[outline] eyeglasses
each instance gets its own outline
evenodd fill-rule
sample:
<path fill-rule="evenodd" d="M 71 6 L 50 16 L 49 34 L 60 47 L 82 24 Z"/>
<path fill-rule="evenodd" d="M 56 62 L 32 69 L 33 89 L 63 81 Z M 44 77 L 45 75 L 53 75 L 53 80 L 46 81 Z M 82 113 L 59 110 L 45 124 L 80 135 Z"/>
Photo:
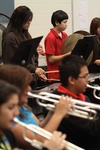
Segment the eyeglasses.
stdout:
<path fill-rule="evenodd" d="M 87 79 L 89 78 L 89 74 L 85 74 L 87 75 L 79 76 L 78 77 L 78 78 L 82 78 Z"/>

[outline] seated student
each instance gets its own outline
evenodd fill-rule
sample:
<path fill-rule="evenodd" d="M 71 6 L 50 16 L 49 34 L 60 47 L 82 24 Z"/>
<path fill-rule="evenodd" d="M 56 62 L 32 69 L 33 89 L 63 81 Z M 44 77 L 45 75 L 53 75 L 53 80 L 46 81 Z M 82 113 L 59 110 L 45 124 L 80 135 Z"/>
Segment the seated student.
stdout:
<path fill-rule="evenodd" d="M 16 147 L 18 146 L 14 136 L 10 130 L 9 130 L 13 125 L 13 120 L 19 113 L 19 105 L 18 107 L 19 101 L 19 90 L 14 86 L 9 84 L 9 83 L 0 80 L 0 149 L 11 150 L 20 150 Z M 55 146 L 56 148 L 59 144 L 58 150 L 63 150 L 66 146 L 67 145 L 61 142 L 65 139 L 66 135 L 59 132 L 55 131 L 52 136 L 50 140 L 45 140 L 44 144 L 43 144 L 45 148 L 47 148 L 49 150 L 55 150 Z M 59 138 L 59 140 L 55 140 L 58 138 Z"/>
<path fill-rule="evenodd" d="M 98 17 L 96 17 L 92 19 L 90 25 L 90 33 L 96 36 L 96 39 L 98 47 L 98 54 L 95 60 L 89 67 L 89 72 L 93 74 L 94 74 L 94 77 L 96 73 L 100 73 L 100 18 Z M 93 89 L 87 89 L 86 93 L 90 98 L 93 103 L 95 103 L 100 104 L 100 102 L 95 96 L 94 98 Z M 100 82 L 99 78 L 97 79 L 92 83 L 99 86 L 100 86 Z M 97 90 L 96 94 L 99 98 L 100 92 L 100 91 L 98 91 Z M 96 47 L 95 52 L 97 49 Z"/>
<path fill-rule="evenodd" d="M 64 117 L 65 117 L 68 111 L 72 106 L 72 102 L 70 102 L 70 98 L 66 97 L 62 97 L 59 102 L 60 103 L 56 104 L 55 112 L 49 112 L 44 120 L 40 122 L 39 120 L 32 112 L 28 107 L 27 105 L 28 101 L 28 97 L 27 93 L 31 90 L 30 84 L 32 80 L 32 76 L 29 71 L 25 68 L 20 66 L 14 65 L 2 65 L 0 68 L 0 79 L 4 80 L 16 86 L 20 89 L 21 93 L 20 94 L 20 112 L 24 115 L 22 116 L 17 116 L 18 119 L 23 122 L 27 124 L 34 124 L 43 128 L 51 132 L 55 131 L 58 127 L 63 118 Z M 23 127 L 18 124 L 15 125 L 15 126 L 11 128 L 11 130 L 14 134 L 17 140 L 20 144 L 23 147 L 32 148 L 32 147 L 29 143 L 24 141 L 23 136 Z M 40 137 L 32 132 L 28 130 L 27 129 L 26 135 L 31 139 L 35 139 L 33 138 L 39 139 Z M 43 140 L 44 141 L 43 137 L 41 140 Z"/>
<path fill-rule="evenodd" d="M 88 70 L 86 62 L 81 57 L 74 55 L 69 55 L 63 59 L 59 67 L 60 75 L 60 79 L 61 83 L 58 87 L 56 91 L 53 93 L 58 94 L 62 94 L 66 95 L 71 96 L 71 97 L 83 102 L 84 103 L 85 101 L 89 101 L 89 98 L 88 98 L 83 94 L 85 91 L 87 87 L 89 71 Z M 87 150 L 99 150 L 100 148 L 100 115 L 98 111 L 98 117 L 94 120 L 90 120 L 81 118 L 74 116 L 69 116 L 68 118 L 64 118 L 61 123 L 59 127 L 59 130 L 67 134 L 67 140 Z"/>
<path fill-rule="evenodd" d="M 13 125 L 13 120 L 15 116 L 19 114 L 19 106 L 18 108 L 19 100 L 19 90 L 14 86 L 9 84 L 4 81 L 1 81 L 0 79 L 0 148 L 4 150 L 5 148 L 5 150 L 9 150 L 17 148 L 17 143 L 14 136 L 10 130 L 9 130 Z"/>
<path fill-rule="evenodd" d="M 68 38 L 65 39 L 62 44 L 62 53 L 66 53 L 67 52 L 72 51 L 73 55 L 74 53 L 78 55 L 83 55 L 88 65 L 89 73 L 94 73 L 93 70 L 94 70 L 93 68 L 97 69 L 95 68 L 96 64 L 94 64 L 94 62 L 97 58 L 99 55 L 98 56 L 99 48 L 96 37 L 91 35 L 89 32 L 83 30 L 79 30 L 75 32 L 74 33 L 74 34 L 69 35 Z M 94 97 L 93 93 L 93 89 L 87 88 L 85 93 L 89 98 L 91 102 L 95 103 L 100 104 L 100 101 L 99 101 Z M 99 85 L 99 79 L 97 80 L 95 80 L 95 84 Z M 99 95 L 100 92 L 96 91 L 97 95 Z M 98 72 L 100 72 L 99 69 L 99 67 L 97 67 Z M 84 37 L 87 36 L 87 39 Z"/>
<path fill-rule="evenodd" d="M 92 19 L 90 25 L 90 33 L 97 36 L 96 37 L 96 38 L 99 49 L 98 57 L 97 58 L 94 62 L 94 63 L 89 66 L 89 71 L 92 73 L 100 73 L 100 18 L 98 17 L 96 17 Z"/>

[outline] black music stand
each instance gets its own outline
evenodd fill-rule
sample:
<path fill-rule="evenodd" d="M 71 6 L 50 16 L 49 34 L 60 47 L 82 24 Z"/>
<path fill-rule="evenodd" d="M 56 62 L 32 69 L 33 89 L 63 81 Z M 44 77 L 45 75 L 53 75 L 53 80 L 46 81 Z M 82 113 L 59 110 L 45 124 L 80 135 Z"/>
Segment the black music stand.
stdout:
<path fill-rule="evenodd" d="M 78 55 L 82 57 L 86 60 L 87 60 L 87 59 L 93 50 L 94 48 L 94 44 L 96 43 L 94 43 L 96 39 L 95 40 L 96 36 L 94 35 L 85 35 L 84 38 L 79 40 L 75 46 L 72 52 L 72 54 Z"/>
<path fill-rule="evenodd" d="M 43 37 L 44 36 L 40 36 L 40 37 L 35 38 L 21 42 L 14 55 L 13 54 L 13 58 L 11 60 L 12 65 L 13 64 L 20 65 L 25 67 L 26 66 L 30 63 L 32 56 L 33 58 L 34 53 L 36 53 L 36 50 L 40 42 Z"/>

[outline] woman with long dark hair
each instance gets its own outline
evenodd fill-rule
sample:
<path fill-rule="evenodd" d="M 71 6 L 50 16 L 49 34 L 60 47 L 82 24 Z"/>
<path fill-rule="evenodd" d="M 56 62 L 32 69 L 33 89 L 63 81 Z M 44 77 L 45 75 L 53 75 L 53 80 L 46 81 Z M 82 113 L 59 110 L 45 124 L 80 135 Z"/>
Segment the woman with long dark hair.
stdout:
<path fill-rule="evenodd" d="M 99 49 L 98 56 L 97 58 L 92 65 L 89 66 L 89 72 L 94 73 L 100 73 L 100 18 L 98 17 L 94 17 L 96 18 L 93 18 L 90 24 L 90 32 L 92 35 L 96 35 L 96 37 Z"/>
<path fill-rule="evenodd" d="M 31 10 L 26 6 L 18 6 L 14 11 L 10 19 L 6 29 L 4 30 L 2 38 L 2 50 L 3 60 L 4 64 L 10 64 L 12 59 L 14 55 L 17 50 L 17 49 L 21 42 L 27 40 L 32 39 L 32 38 L 28 30 L 30 26 L 31 22 L 33 18 L 33 14 Z M 26 67 L 31 71 L 29 72 L 35 73 L 35 78 L 34 78 L 36 81 L 42 78 L 44 80 L 46 80 L 45 71 L 41 68 L 38 67 L 38 52 L 36 51 L 33 56 L 29 63 Z M 39 45 L 37 49 L 38 51 L 42 49 L 43 49 L 42 46 Z"/>

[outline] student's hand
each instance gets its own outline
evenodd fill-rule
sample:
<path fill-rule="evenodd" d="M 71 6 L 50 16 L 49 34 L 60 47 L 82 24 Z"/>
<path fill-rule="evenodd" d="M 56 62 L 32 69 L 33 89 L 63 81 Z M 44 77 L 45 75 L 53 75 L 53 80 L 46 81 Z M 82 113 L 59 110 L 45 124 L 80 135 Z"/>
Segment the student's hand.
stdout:
<path fill-rule="evenodd" d="M 62 96 L 59 101 L 59 103 L 55 103 L 55 107 L 56 105 L 55 109 L 55 113 L 58 113 L 56 114 L 62 117 L 65 117 L 68 113 L 69 109 L 71 109 L 72 108 L 73 110 L 73 103 L 71 101 L 71 97 L 66 96 Z"/>
<path fill-rule="evenodd" d="M 61 133 L 61 132 L 54 131 L 52 136 L 50 140 L 45 140 L 44 143 L 44 147 L 45 147 L 49 150 L 62 150 L 66 148 L 67 147 L 66 143 L 63 143 L 64 139 L 65 141 L 66 135 Z"/>
<path fill-rule="evenodd" d="M 37 48 L 37 51 L 39 55 L 45 55 L 45 52 L 42 46 L 40 44 Z"/>
<path fill-rule="evenodd" d="M 95 60 L 94 64 L 95 64 L 99 66 L 100 66 L 100 59 L 96 59 L 98 60 Z"/>
<path fill-rule="evenodd" d="M 39 76 L 41 80 L 46 81 L 47 79 L 46 74 L 45 76 L 45 71 L 41 68 L 36 68 L 35 73 Z"/>
<path fill-rule="evenodd" d="M 67 56 L 71 54 L 72 52 L 71 51 L 65 54 Z"/>

